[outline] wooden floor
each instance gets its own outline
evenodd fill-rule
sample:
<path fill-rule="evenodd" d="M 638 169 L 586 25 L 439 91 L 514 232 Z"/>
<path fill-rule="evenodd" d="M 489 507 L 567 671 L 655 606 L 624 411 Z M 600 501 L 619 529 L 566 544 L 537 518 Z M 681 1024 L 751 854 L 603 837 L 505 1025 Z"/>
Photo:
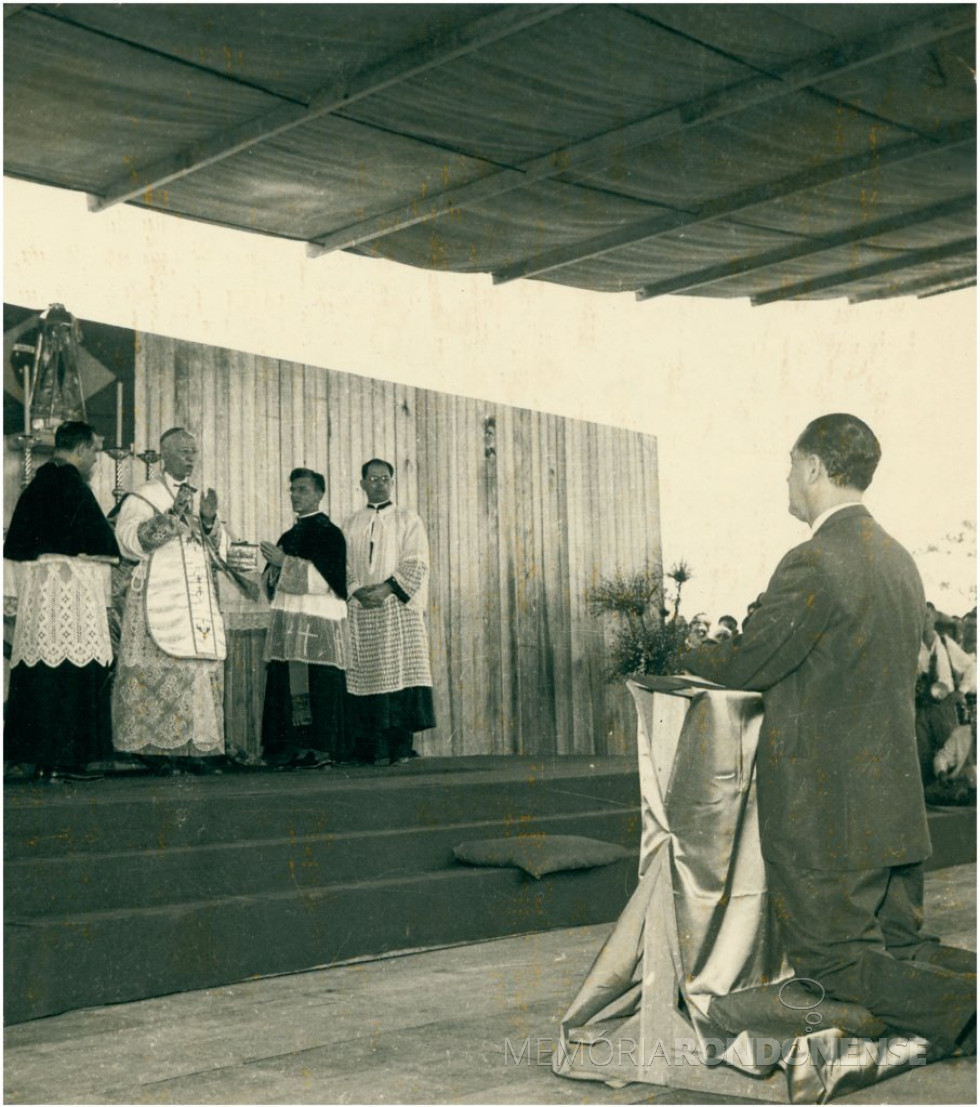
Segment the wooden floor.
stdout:
<path fill-rule="evenodd" d="M 238 985 L 65 1014 L 10 1027 L 5 1033 L 5 1103 L 199 1104 L 438 1103 L 662 1103 L 749 1102 L 633 1084 L 617 1089 L 554 1077 L 548 1055 L 561 1018 L 611 925 L 600 924 L 362 962 Z M 917 1069 L 836 1101 L 842 1103 L 976 1103 L 976 1063 L 972 1057 Z M 976 866 L 938 870 L 927 875 L 927 923 L 948 942 L 976 949 Z"/>

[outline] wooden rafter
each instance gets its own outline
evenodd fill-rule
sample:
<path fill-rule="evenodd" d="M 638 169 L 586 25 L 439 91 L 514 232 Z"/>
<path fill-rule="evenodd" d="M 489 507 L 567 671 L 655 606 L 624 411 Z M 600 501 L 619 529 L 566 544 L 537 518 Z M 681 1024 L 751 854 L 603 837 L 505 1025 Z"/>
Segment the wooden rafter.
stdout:
<path fill-rule="evenodd" d="M 484 16 L 364 70 L 349 81 L 337 82 L 318 91 L 307 105 L 285 104 L 261 116 L 213 135 L 116 182 L 101 195 L 89 197 L 89 209 L 97 212 L 148 193 L 166 184 L 321 117 L 328 115 L 359 100 L 473 52 L 569 10 L 573 5 L 514 4 Z"/>
<path fill-rule="evenodd" d="M 874 277 L 885 275 L 915 266 L 959 256 L 976 251 L 977 239 L 975 235 L 933 247 L 905 252 L 878 262 L 850 268 L 766 291 L 750 298 L 753 306 L 763 306 L 767 304 L 813 294 Z"/>
<path fill-rule="evenodd" d="M 500 284 L 549 271 L 577 261 L 583 261 L 617 249 L 689 227 L 736 214 L 756 206 L 803 192 L 866 172 L 936 153 L 975 141 L 977 124 L 972 118 L 947 127 L 943 133 L 932 138 L 913 138 L 830 162 L 817 168 L 796 173 L 712 200 L 696 212 L 680 211 L 660 213 L 645 220 L 601 234 L 583 242 L 540 254 L 535 260 L 516 263 L 494 274 L 494 284 Z"/>
<path fill-rule="evenodd" d="M 936 288 L 931 291 L 921 293 L 916 297 L 919 299 L 924 299 L 976 286 L 977 283 L 976 277 L 957 283 L 950 284 L 942 287 Z"/>
<path fill-rule="evenodd" d="M 936 287 L 937 282 L 944 281 L 962 282 L 975 278 L 976 270 L 975 266 L 966 266 L 949 270 L 941 274 L 934 274 L 908 281 L 896 281 L 894 285 L 887 285 L 883 288 L 877 288 L 854 293 L 848 297 L 850 304 L 857 304 L 885 299 L 893 299 L 907 296 Z"/>
<path fill-rule="evenodd" d="M 767 74 L 752 78 L 646 118 L 530 160 L 420 202 L 417 198 L 337 231 L 312 237 L 307 248 L 308 257 L 318 257 L 333 251 L 356 246 L 514 190 L 536 181 L 560 175 L 581 179 L 620 159 L 625 151 L 683 131 L 697 125 L 719 120 L 785 96 L 815 83 L 974 27 L 974 10 L 966 4 L 942 7 L 922 18 L 856 42 L 836 45 Z M 580 260 L 573 257 L 552 267 Z"/>
<path fill-rule="evenodd" d="M 703 286 L 783 263 L 929 222 L 976 208 L 976 193 L 971 193 L 936 204 L 861 224 L 832 234 L 798 240 L 793 243 L 753 255 L 728 261 L 649 284 L 637 291 L 636 297 L 639 301 Z"/>

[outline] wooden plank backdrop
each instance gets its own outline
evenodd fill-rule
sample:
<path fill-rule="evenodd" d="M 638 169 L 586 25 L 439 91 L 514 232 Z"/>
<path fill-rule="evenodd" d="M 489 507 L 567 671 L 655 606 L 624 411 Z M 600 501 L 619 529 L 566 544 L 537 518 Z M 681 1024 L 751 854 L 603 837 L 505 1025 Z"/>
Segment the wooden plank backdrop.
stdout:
<path fill-rule="evenodd" d="M 157 448 L 161 431 L 182 424 L 198 435 L 200 459 L 194 482 L 218 490 L 221 514 L 235 538 L 273 540 L 292 523 L 287 490 L 289 470 L 303 464 L 324 473 L 328 487 L 322 508 L 339 524 L 365 500 L 359 486 L 361 462 L 378 455 L 396 464 L 396 501 L 422 515 L 432 548 L 428 622 L 438 728 L 417 738 L 417 748 L 426 755 L 524 753 L 629 754 L 634 747 L 635 720 L 625 687 L 604 682 L 605 626 L 588 608 L 585 591 L 603 575 L 661 561 L 656 439 L 648 435 L 324 369 L 141 333 L 136 338 L 136 449 Z M 112 505 L 112 463 L 104 458 L 98 467 L 92 485 L 104 507 Z M 250 716 L 260 711 L 260 690 L 234 678 L 235 694 Z M 144 465 L 129 459 L 122 465 L 124 488 L 144 480 Z M 241 614 L 243 601 L 234 593 L 223 598 Z"/>

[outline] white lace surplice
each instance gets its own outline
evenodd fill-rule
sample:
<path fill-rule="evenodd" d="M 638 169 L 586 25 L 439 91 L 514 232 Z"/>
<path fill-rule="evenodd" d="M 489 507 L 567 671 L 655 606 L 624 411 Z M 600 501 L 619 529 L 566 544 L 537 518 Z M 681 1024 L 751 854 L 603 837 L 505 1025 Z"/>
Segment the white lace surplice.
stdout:
<path fill-rule="evenodd" d="M 110 601 L 110 565 L 82 558 L 45 554 L 34 562 L 4 562 L 5 598 L 16 596 L 17 614 L 12 647 L 11 665 L 24 664 L 31 667 L 40 663 L 52 667 L 68 662 L 80 668 L 94 661 L 107 667 L 112 661 L 112 649 L 109 635 L 107 611 Z"/>
<path fill-rule="evenodd" d="M 349 653 L 347 675 L 347 690 L 357 696 L 391 693 L 412 687 L 432 687 L 432 680 L 425 620 L 429 566 L 429 549 L 424 527 L 418 515 L 392 506 L 379 512 L 363 507 L 346 521 L 343 528 L 347 543 L 347 561 Z M 383 582 L 392 577 L 410 600 L 406 603 L 392 594 L 380 608 L 364 608 L 353 595 L 361 586 Z"/>

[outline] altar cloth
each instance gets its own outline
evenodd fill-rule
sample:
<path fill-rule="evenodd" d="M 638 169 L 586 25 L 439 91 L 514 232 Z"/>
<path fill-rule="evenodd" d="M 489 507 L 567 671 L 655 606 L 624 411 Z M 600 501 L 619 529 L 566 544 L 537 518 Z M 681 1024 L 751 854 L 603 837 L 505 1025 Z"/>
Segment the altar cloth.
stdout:
<path fill-rule="evenodd" d="M 558 1075 L 620 1084 L 633 1081 L 782 1102 L 820 1103 L 925 1061 L 925 1040 L 893 1036 L 864 1008 L 826 998 L 817 982 L 794 980 L 770 914 L 759 838 L 754 759 L 762 720 L 762 695 L 714 688 L 696 679 L 643 677 L 628 683 L 637 708 L 642 823 L 639 884 L 563 1019 L 552 1068 Z"/>

